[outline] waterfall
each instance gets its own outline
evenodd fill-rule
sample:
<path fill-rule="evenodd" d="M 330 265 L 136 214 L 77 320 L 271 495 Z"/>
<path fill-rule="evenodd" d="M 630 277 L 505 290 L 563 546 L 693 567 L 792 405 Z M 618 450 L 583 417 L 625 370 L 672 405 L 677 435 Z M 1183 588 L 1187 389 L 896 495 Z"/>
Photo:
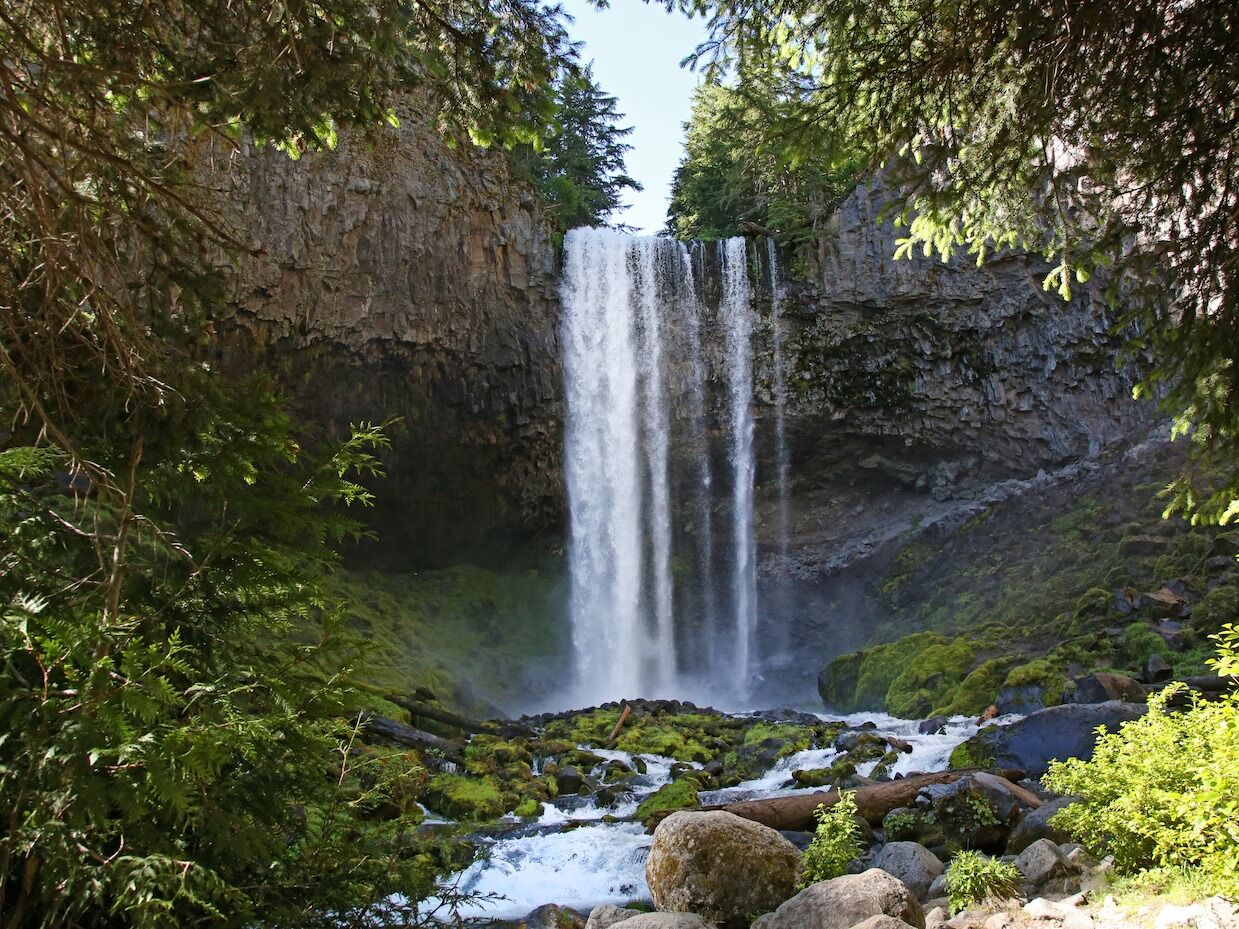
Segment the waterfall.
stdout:
<path fill-rule="evenodd" d="M 778 262 L 777 246 L 771 237 L 767 242 L 772 307 L 771 311 L 773 384 L 775 403 L 775 455 L 777 502 L 777 523 L 776 527 L 778 551 L 781 561 L 786 561 L 789 545 L 789 505 L 788 486 L 790 459 L 786 436 L 785 420 L 786 410 L 786 371 L 784 353 L 783 305 L 787 297 Z"/>
<path fill-rule="evenodd" d="M 733 641 L 733 673 L 737 689 L 743 694 L 749 686 L 752 669 L 751 655 L 755 640 L 756 618 L 756 548 L 753 520 L 754 477 L 752 391 L 751 314 L 746 241 L 738 237 L 725 241 L 722 259 L 722 293 L 720 315 L 724 327 L 727 364 L 728 404 L 730 435 L 729 457 L 732 471 L 732 529 L 733 563 L 732 579 Z"/>
<path fill-rule="evenodd" d="M 690 436 L 688 446 L 696 464 L 693 513 L 696 533 L 696 565 L 699 600 L 698 607 L 702 630 L 709 629 L 717 614 L 717 603 L 714 585 L 713 469 L 706 408 L 706 389 L 707 369 L 703 349 L 701 317 L 703 307 L 697 296 L 693 278 L 693 259 L 685 249 L 682 254 L 682 268 L 678 281 L 678 302 L 686 347 L 688 374 L 687 402 Z M 703 641 L 698 643 L 697 653 L 705 667 L 717 666 L 718 644 L 716 634 L 700 634 Z"/>
<path fill-rule="evenodd" d="M 712 372 L 706 351 L 705 306 L 695 286 L 692 256 L 683 244 L 660 238 L 637 238 L 606 230 L 579 229 L 566 235 L 561 293 L 566 407 L 565 463 L 570 519 L 569 559 L 573 645 L 579 698 L 593 702 L 636 697 L 684 696 L 693 681 L 707 698 L 743 699 L 750 679 L 756 615 L 756 574 L 753 514 L 754 475 L 750 288 L 744 239 L 728 240 L 721 249 L 722 290 L 718 308 L 726 358 L 721 371 Z M 714 583 L 723 556 L 716 551 L 710 421 L 712 373 L 726 387 L 720 401 L 731 481 L 731 551 L 727 563 L 729 598 L 720 611 Z M 693 459 L 672 483 L 673 442 Z M 690 635 L 676 626 L 680 611 L 693 622 Z M 693 526 L 676 540 L 675 524 Z M 704 640 L 688 648 L 684 639 Z"/>
<path fill-rule="evenodd" d="M 671 519 L 668 477 L 669 415 L 662 370 L 663 362 L 660 309 L 660 298 L 665 299 L 665 291 L 660 294 L 660 258 L 668 249 L 666 243 L 650 237 L 630 240 L 636 253 L 639 314 L 638 327 L 638 371 L 642 387 L 641 443 L 645 449 L 649 496 L 646 517 L 651 545 L 652 610 L 654 618 L 654 651 L 649 657 L 657 686 L 665 686 L 673 681 L 675 672 L 675 633 L 672 610 L 671 541 Z"/>

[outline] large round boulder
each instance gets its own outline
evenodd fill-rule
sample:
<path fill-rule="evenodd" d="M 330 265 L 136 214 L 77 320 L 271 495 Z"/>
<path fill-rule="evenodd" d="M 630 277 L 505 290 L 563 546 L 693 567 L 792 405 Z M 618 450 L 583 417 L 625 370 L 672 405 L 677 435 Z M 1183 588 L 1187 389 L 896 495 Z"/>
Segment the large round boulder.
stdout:
<path fill-rule="evenodd" d="M 657 827 L 646 863 L 646 877 L 654 903 L 660 910 L 694 913 L 725 929 L 747 927 L 754 915 L 771 911 L 794 894 L 800 866 L 800 852 L 775 830 L 725 812 L 681 812 L 669 816 Z M 630 921 L 625 919 L 625 927 L 637 929 Z"/>
<path fill-rule="evenodd" d="M 652 912 L 642 914 L 623 920 L 622 925 L 627 929 L 714 929 L 697 914 L 685 912 Z"/>
<path fill-rule="evenodd" d="M 927 899 L 929 888 L 935 878 L 944 872 L 944 864 L 930 851 L 918 843 L 906 841 L 897 841 L 889 843 L 883 847 L 873 861 L 874 867 L 893 875 L 901 881 L 921 900 Z"/>
<path fill-rule="evenodd" d="M 609 904 L 604 904 L 595 907 L 590 912 L 584 929 L 607 929 L 616 924 L 635 917 L 641 915 L 641 911 L 633 909 L 620 907 Z"/>
<path fill-rule="evenodd" d="M 1111 701 L 1093 704 L 1066 704 L 1038 711 L 1008 726 L 988 726 L 954 750 L 951 756 L 951 767 L 1017 768 L 1036 778 L 1046 773 L 1050 760 L 1072 758 L 1091 759 L 1097 738 L 1096 728 L 1103 725 L 1112 733 L 1124 723 L 1139 718 L 1147 711 L 1146 705 Z"/>
<path fill-rule="evenodd" d="M 849 929 L 875 916 L 892 917 L 918 929 L 925 929 L 925 917 L 920 903 L 903 882 L 884 871 L 875 868 L 856 875 L 849 875 L 810 885 L 761 920 L 761 929 Z"/>

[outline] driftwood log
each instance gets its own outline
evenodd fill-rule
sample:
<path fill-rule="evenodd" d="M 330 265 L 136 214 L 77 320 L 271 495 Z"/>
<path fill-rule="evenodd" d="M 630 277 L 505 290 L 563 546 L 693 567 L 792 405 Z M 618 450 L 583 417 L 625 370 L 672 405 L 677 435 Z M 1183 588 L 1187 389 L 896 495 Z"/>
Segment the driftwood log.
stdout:
<path fill-rule="evenodd" d="M 386 740 L 405 747 L 420 749 L 431 749 L 439 752 L 451 761 L 458 762 L 463 761 L 463 750 L 460 744 L 444 738 L 412 727 L 368 711 L 364 711 L 354 716 L 359 725 L 368 735 Z"/>
<path fill-rule="evenodd" d="M 1032 794 L 1014 783 L 1024 777 L 1024 772 L 1012 770 L 982 772 L 976 768 L 912 776 L 862 787 L 848 792 L 853 795 L 860 815 L 875 826 L 892 810 L 912 804 L 920 790 L 927 785 L 950 783 L 963 777 L 982 773 L 1001 778 L 1025 803 L 1029 797 L 1041 804 Z M 816 811 L 819 806 L 831 807 L 839 800 L 839 791 L 831 790 L 818 792 L 688 808 L 686 812 L 722 810 L 777 830 L 794 831 L 812 831 L 816 826 Z M 674 811 L 666 811 L 653 818 L 658 822 Z"/>
<path fill-rule="evenodd" d="M 439 708 L 427 705 L 403 696 L 393 695 L 387 698 L 393 703 L 407 710 L 416 721 L 416 717 L 423 717 L 471 734 L 484 732 L 494 728 L 484 722 L 469 719 Z"/>

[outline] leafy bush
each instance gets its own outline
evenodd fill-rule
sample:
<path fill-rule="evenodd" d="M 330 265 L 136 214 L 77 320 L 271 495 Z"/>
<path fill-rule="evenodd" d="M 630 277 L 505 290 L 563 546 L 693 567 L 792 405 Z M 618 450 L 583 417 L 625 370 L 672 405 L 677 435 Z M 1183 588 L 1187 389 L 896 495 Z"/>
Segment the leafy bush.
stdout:
<path fill-rule="evenodd" d="M 957 913 L 969 906 L 990 900 L 1010 897 L 1018 891 L 1021 883 L 1021 874 L 1014 864 L 991 858 L 974 851 L 962 851 L 955 856 L 946 873 L 946 883 L 952 913 Z"/>
<path fill-rule="evenodd" d="M 317 581 L 335 562 L 334 543 L 357 526 L 329 504 L 366 503 L 370 497 L 351 477 L 377 468 L 368 448 L 383 439 L 373 428 L 319 454 L 295 440 L 292 423 L 271 396 L 253 388 L 234 392 L 202 386 L 198 405 L 180 405 L 140 433 L 143 443 L 94 434 L 82 448 L 117 478 L 112 487 L 76 480 L 63 451 L 32 445 L 0 449 L 0 664 L 0 814 L 8 826 L 0 837 L 0 900 L 12 929 L 120 925 L 149 929 L 197 924 L 268 926 L 408 923 L 444 862 L 437 849 L 415 836 L 421 813 L 414 800 L 426 774 L 417 757 L 404 752 L 355 750 L 356 728 L 343 718 L 359 699 L 342 683 L 361 651 Z"/>
<path fill-rule="evenodd" d="M 1120 871 L 1196 869 L 1217 893 L 1239 893 L 1239 697 L 1232 692 L 1217 702 L 1195 701 L 1186 712 L 1168 713 L 1167 701 L 1183 687 L 1176 684 L 1149 699 L 1149 713 L 1100 738 L 1090 762 L 1076 759 L 1053 763 L 1043 783 L 1052 790 L 1082 798 L 1055 816 L 1054 823 L 1070 832 L 1095 853 L 1113 855 Z M 1234 674 L 1239 667 L 1239 629 L 1229 623 L 1217 637 L 1220 656 L 1211 663 L 1220 674 Z"/>
<path fill-rule="evenodd" d="M 857 821 L 858 812 L 853 793 L 842 792 L 836 804 L 831 807 L 819 806 L 817 810 L 818 823 L 813 840 L 802 856 L 801 887 L 843 875 L 849 863 L 863 853 L 860 841 L 861 830 Z"/>

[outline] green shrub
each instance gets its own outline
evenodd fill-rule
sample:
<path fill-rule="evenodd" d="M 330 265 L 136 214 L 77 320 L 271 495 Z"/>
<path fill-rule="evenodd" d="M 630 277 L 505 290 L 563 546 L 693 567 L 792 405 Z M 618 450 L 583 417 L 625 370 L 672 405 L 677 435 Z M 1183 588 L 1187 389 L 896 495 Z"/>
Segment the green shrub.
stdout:
<path fill-rule="evenodd" d="M 1152 654 L 1163 654 L 1169 650 L 1161 636 L 1148 625 L 1142 622 L 1135 622 L 1128 625 L 1125 630 L 1121 652 L 1121 656 L 1131 668 L 1141 668 Z"/>
<path fill-rule="evenodd" d="M 1195 869 L 1217 894 L 1239 893 L 1239 697 L 1233 693 L 1217 702 L 1196 701 L 1186 712 L 1168 713 L 1165 703 L 1182 685 L 1174 685 L 1150 699 L 1147 715 L 1099 738 L 1091 761 L 1075 759 L 1053 763 L 1043 782 L 1050 790 L 1082 798 L 1055 816 L 1053 821 L 1099 855 L 1113 855 L 1120 871 Z M 1233 674 L 1239 664 L 1239 632 L 1232 623 L 1217 636 L 1220 657 L 1212 663 L 1219 673 Z"/>
<path fill-rule="evenodd" d="M 974 851 L 962 851 L 955 856 L 946 873 L 947 890 L 952 913 L 958 913 L 969 906 L 992 900 L 1007 898 L 1018 892 L 1021 881 L 1021 874 L 1014 864 L 997 859 L 993 859 Z"/>
<path fill-rule="evenodd" d="M 833 807 L 819 806 L 817 810 L 818 823 L 813 840 L 802 856 L 802 868 L 799 886 L 806 887 L 811 884 L 843 875 L 851 861 L 861 855 L 863 851 L 860 841 L 860 828 L 857 820 L 858 812 L 853 793 L 843 792 Z"/>

